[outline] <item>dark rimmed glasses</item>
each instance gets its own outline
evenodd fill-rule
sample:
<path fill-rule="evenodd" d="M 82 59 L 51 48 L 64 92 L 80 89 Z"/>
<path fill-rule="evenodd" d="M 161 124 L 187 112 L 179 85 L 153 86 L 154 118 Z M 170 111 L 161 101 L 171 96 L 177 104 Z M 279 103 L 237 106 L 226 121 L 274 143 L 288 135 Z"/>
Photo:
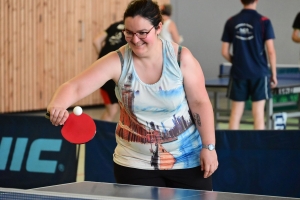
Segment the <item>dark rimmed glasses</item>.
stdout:
<path fill-rule="evenodd" d="M 133 38 L 134 34 L 135 35 L 140 39 L 145 39 L 147 36 L 155 26 L 153 26 L 150 30 L 146 32 L 146 31 L 135 32 L 135 33 L 125 29 L 122 31 L 124 33 L 125 37 L 126 38 L 130 39 Z"/>

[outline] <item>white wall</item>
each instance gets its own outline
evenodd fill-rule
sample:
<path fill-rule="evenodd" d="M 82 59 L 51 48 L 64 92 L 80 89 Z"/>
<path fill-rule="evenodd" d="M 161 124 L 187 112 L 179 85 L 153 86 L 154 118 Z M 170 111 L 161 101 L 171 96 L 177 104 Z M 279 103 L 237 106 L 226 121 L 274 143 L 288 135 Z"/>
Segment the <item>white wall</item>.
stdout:
<path fill-rule="evenodd" d="M 242 9 L 242 5 L 239 0 L 170 0 L 174 8 L 172 18 L 176 23 L 180 33 L 184 38 L 182 45 L 189 48 L 200 63 L 203 69 L 206 78 L 212 78 L 218 76 L 218 68 L 220 64 L 225 61 L 221 55 L 221 37 L 225 21 L 231 16 L 237 13 Z M 299 63 L 299 53 L 300 45 L 295 43 L 291 40 L 292 28 L 292 24 L 297 13 L 300 12 L 300 0 L 259 0 L 258 4 L 257 11 L 271 20 L 275 33 L 275 46 L 277 54 L 277 64 L 295 64 Z"/>

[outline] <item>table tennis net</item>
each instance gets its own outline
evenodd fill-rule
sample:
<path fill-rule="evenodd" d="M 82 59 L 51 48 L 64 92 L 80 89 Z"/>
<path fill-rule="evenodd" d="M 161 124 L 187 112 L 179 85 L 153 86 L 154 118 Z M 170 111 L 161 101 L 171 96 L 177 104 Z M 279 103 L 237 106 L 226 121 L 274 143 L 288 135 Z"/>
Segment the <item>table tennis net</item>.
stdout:
<path fill-rule="evenodd" d="M 300 65 L 281 64 L 277 64 L 276 71 L 277 69 L 277 78 L 288 79 L 300 79 Z M 219 77 L 228 77 L 230 74 L 231 64 L 229 63 L 221 63 L 219 69 Z"/>

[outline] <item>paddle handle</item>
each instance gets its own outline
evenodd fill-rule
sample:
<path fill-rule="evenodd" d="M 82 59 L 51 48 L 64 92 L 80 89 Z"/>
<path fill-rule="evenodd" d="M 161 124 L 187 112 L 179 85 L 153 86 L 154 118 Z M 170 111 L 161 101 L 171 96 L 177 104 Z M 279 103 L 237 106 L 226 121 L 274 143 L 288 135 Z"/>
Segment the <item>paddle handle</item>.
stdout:
<path fill-rule="evenodd" d="M 48 111 L 45 115 L 45 118 L 50 119 L 50 113 Z"/>

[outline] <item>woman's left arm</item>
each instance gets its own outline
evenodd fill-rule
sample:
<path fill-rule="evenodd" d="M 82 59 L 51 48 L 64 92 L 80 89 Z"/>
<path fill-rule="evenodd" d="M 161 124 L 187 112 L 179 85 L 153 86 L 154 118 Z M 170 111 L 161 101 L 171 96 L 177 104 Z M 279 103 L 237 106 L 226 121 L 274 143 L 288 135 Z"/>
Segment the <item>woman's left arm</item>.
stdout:
<path fill-rule="evenodd" d="M 203 73 L 201 67 L 199 63 L 192 54 L 187 48 L 183 48 L 181 55 L 181 69 L 183 76 L 184 86 L 189 106 L 195 122 L 195 124 L 200 134 L 203 145 L 216 144 L 215 138 L 214 119 L 213 110 L 208 94 L 205 87 L 205 81 Z M 217 155 L 215 150 L 210 150 L 206 148 L 202 148 L 200 155 L 201 169 L 205 171 L 203 176 L 206 178 L 213 174 L 216 169 L 217 169 L 218 165 Z"/>

